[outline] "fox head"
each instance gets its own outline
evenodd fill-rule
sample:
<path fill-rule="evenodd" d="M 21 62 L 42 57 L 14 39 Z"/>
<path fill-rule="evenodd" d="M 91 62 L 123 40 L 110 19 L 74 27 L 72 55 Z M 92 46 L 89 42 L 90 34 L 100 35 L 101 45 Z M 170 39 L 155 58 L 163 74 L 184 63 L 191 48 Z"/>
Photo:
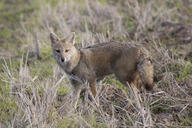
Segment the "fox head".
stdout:
<path fill-rule="evenodd" d="M 57 62 L 60 66 L 65 67 L 70 64 L 74 63 L 76 62 L 72 62 L 70 61 L 75 61 L 78 53 L 78 51 L 75 47 L 74 45 L 75 43 L 75 33 L 73 33 L 71 37 L 66 38 L 62 39 L 58 38 L 57 35 L 52 32 L 53 33 L 50 33 L 51 46 L 52 48 L 53 55 Z"/>

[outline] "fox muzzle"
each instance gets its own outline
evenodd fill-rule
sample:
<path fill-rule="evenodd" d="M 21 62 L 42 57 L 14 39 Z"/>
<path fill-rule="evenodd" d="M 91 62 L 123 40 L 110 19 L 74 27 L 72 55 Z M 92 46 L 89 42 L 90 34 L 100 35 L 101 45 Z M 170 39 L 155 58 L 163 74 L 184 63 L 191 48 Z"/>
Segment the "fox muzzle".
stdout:
<path fill-rule="evenodd" d="M 65 59 L 61 57 L 60 60 L 62 63 L 63 63 Z"/>

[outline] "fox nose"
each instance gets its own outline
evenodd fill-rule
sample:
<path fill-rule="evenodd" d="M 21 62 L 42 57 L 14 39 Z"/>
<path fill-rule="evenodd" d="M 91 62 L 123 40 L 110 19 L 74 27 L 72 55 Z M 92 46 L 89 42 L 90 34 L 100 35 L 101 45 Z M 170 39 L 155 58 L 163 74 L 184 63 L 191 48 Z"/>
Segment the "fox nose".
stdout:
<path fill-rule="evenodd" d="M 64 58 L 61 58 L 61 62 L 64 62 Z"/>

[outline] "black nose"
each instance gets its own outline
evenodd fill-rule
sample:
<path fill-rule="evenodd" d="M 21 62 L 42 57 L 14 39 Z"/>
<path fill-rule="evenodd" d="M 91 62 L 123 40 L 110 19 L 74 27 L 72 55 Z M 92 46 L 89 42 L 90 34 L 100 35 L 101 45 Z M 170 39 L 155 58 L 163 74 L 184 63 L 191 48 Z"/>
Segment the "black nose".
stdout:
<path fill-rule="evenodd" d="M 64 58 L 61 58 L 61 62 L 64 62 Z"/>

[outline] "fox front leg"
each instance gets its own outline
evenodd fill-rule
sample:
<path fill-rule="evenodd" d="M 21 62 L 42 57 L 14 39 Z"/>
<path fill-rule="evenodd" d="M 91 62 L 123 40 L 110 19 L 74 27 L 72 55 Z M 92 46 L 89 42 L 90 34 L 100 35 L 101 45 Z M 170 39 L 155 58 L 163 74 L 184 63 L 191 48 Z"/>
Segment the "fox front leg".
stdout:
<path fill-rule="evenodd" d="M 72 104 L 76 110 L 77 104 L 77 102 L 80 95 L 81 89 L 81 88 L 76 86 L 74 87 L 73 85 L 72 89 L 73 87 L 72 92 Z"/>
<path fill-rule="evenodd" d="M 76 110 L 76 108 L 78 99 L 79 98 L 82 87 L 82 85 L 78 83 L 78 82 L 74 80 L 70 80 L 72 87 L 72 97 L 71 95 L 72 104 Z"/>

